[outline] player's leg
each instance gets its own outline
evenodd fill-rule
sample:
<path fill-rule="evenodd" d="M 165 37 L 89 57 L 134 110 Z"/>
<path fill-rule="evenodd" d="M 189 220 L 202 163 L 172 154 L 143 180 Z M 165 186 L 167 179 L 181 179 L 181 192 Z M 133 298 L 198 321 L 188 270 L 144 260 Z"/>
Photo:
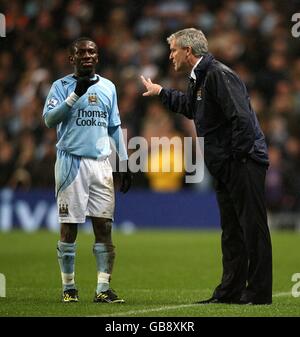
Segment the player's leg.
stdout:
<path fill-rule="evenodd" d="M 93 251 L 95 256 L 97 269 L 97 285 L 95 298 L 95 302 L 118 303 L 124 302 L 111 290 L 109 284 L 113 268 L 115 257 L 115 248 L 112 242 L 112 224 L 114 213 L 115 204 L 114 189 L 111 166 L 108 160 L 100 161 L 91 161 L 91 165 L 95 167 L 95 178 L 90 187 L 90 191 L 87 215 L 91 217 L 95 236 L 95 242 L 93 247 Z"/>
<path fill-rule="evenodd" d="M 112 273 L 115 256 L 115 248 L 112 243 L 112 237 L 111 233 L 112 225 L 112 220 L 103 218 L 92 218 L 93 229 L 95 236 L 95 242 L 93 248 L 93 252 L 96 259 L 97 271 L 97 287 L 96 292 L 98 293 L 108 291 L 109 287 L 110 278 Z"/>
<path fill-rule="evenodd" d="M 93 252 L 96 260 L 97 272 L 97 284 L 95 300 L 97 302 L 125 302 L 119 298 L 110 288 L 110 282 L 114 264 L 115 256 L 115 248 L 112 242 L 112 220 L 104 218 L 92 218 L 93 229 L 95 236 L 95 242 L 93 248 Z"/>
<path fill-rule="evenodd" d="M 94 301 L 99 303 L 122 303 L 125 301 L 119 297 L 110 287 L 110 283 L 115 257 L 115 248 L 112 242 L 112 220 L 107 218 L 99 218 L 93 217 L 92 221 L 95 237 L 95 242 L 93 248 L 93 252 L 95 256 L 97 269 L 97 286 Z"/>
<path fill-rule="evenodd" d="M 75 263 L 76 245 L 75 243 L 77 235 L 77 229 L 78 225 L 73 223 L 61 223 L 61 232 L 60 239 L 57 244 L 57 253 L 59 265 L 61 273 L 62 284 L 63 288 L 63 302 L 74 302 L 78 301 L 78 293 L 75 284 Z"/>
<path fill-rule="evenodd" d="M 78 300 L 77 291 L 75 283 L 75 263 L 76 251 L 77 223 L 85 223 L 85 215 L 88 199 L 88 172 L 83 158 L 81 161 L 78 157 L 72 156 L 61 151 L 58 156 L 55 169 L 56 179 L 57 201 L 59 213 L 59 221 L 61 224 L 61 234 L 60 239 L 57 244 L 57 254 L 61 273 L 63 288 L 63 302 L 73 302 Z"/>

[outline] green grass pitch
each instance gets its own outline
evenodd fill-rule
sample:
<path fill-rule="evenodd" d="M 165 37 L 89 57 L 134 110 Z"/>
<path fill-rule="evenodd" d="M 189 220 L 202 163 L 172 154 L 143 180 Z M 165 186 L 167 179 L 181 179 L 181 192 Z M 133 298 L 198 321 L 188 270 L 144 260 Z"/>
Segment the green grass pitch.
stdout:
<path fill-rule="evenodd" d="M 67 304 L 61 303 L 61 284 L 56 252 L 57 233 L 41 231 L 28 234 L 18 231 L 0 234 L 0 272 L 6 276 L 6 297 L 0 298 L 0 316 L 94 316 L 117 317 L 162 317 L 257 316 L 261 317 L 280 316 L 300 316 L 300 297 L 292 297 L 292 287 L 296 284 L 292 280 L 292 275 L 300 272 L 300 232 L 272 232 L 273 248 L 274 278 L 273 288 L 274 294 L 272 306 L 206 305 L 193 305 L 194 301 L 209 297 L 221 278 L 220 231 L 167 231 L 138 231 L 128 235 L 115 230 L 113 235 L 117 256 L 111 285 L 126 302 L 125 304 L 98 304 L 92 302 L 96 283 L 96 270 L 94 257 L 92 253 L 93 235 L 79 231 L 77 241 L 76 282 L 79 290 L 80 302 Z"/>

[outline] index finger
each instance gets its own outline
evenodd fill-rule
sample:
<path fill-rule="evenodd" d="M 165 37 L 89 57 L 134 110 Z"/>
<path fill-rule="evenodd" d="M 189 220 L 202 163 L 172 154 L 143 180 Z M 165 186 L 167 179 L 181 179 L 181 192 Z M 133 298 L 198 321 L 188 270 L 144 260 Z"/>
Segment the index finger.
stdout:
<path fill-rule="evenodd" d="M 142 74 L 141 76 L 140 76 L 144 85 L 148 84 L 146 80 Z"/>

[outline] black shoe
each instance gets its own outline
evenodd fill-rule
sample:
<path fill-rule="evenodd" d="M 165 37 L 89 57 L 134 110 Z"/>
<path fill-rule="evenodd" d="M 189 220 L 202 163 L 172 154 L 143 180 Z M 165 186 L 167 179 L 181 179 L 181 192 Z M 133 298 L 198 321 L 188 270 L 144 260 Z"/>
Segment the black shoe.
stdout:
<path fill-rule="evenodd" d="M 100 292 L 99 294 L 96 293 L 94 298 L 94 302 L 99 303 L 122 303 L 126 302 L 124 300 L 119 298 L 117 294 L 111 289 L 108 289 L 108 290 L 104 292 Z"/>
<path fill-rule="evenodd" d="M 62 301 L 65 303 L 74 302 L 78 302 L 78 291 L 75 289 L 70 289 L 63 292 L 63 297 Z"/>
<path fill-rule="evenodd" d="M 260 301 L 254 300 L 240 299 L 238 304 L 243 305 L 271 305 L 272 303 L 272 301 Z"/>
<path fill-rule="evenodd" d="M 239 301 L 220 299 L 212 297 L 212 298 L 205 300 L 203 300 L 195 302 L 195 304 L 238 304 Z"/>

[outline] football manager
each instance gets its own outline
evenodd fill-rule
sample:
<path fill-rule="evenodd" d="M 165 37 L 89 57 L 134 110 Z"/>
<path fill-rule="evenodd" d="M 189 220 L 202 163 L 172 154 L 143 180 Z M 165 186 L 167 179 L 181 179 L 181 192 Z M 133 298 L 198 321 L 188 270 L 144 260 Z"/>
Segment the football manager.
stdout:
<path fill-rule="evenodd" d="M 272 304 L 272 251 L 270 234 L 267 222 L 267 214 L 265 204 L 264 188 L 266 172 L 269 164 L 266 142 L 255 113 L 252 108 L 245 84 L 241 80 L 234 71 L 214 58 L 208 51 L 208 45 L 207 40 L 202 31 L 192 28 L 188 28 L 172 34 L 167 40 L 170 46 L 170 59 L 173 63 L 175 71 L 183 71 L 189 74 L 189 83 L 186 93 L 163 87 L 141 76 L 147 91 L 142 96 L 151 96 L 158 95 L 161 101 L 169 110 L 181 114 L 194 121 L 198 137 L 204 137 L 204 158 L 206 166 L 213 177 L 217 199 L 220 211 L 222 234 L 221 238 L 222 250 L 223 273 L 220 284 L 216 287 L 211 298 L 197 302 L 201 304 L 218 303 L 257 304 Z"/>

